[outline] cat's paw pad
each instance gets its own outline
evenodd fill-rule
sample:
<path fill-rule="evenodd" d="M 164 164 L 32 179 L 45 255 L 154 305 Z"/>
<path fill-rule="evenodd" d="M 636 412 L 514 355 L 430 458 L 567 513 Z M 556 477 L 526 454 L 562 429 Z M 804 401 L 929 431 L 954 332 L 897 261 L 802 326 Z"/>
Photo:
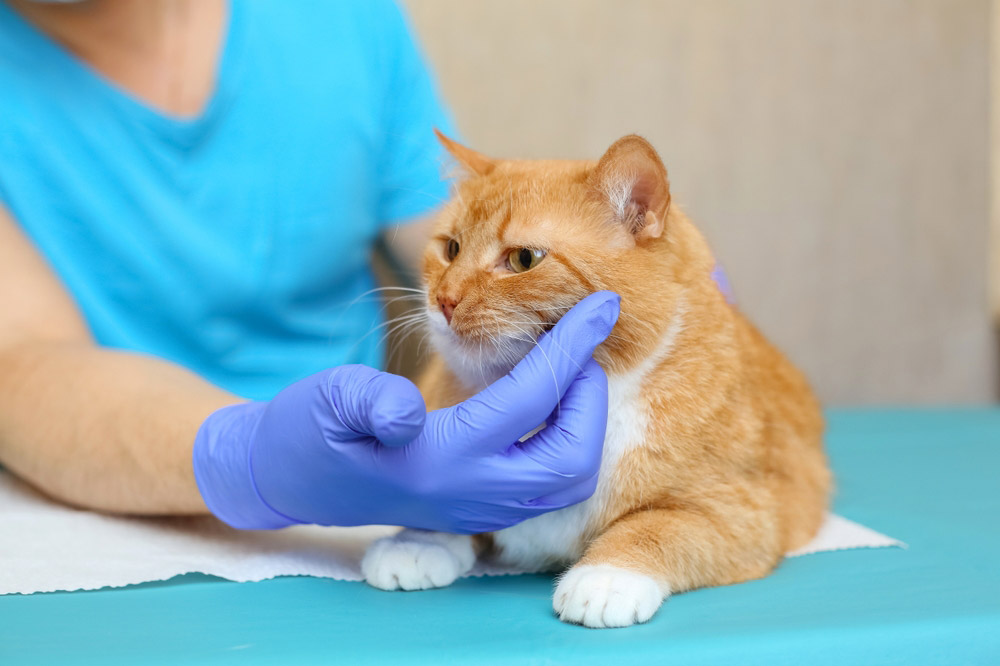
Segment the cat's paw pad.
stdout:
<path fill-rule="evenodd" d="M 367 550 L 361 564 L 362 574 L 370 585 L 385 590 L 420 590 L 447 586 L 470 569 L 474 560 L 471 544 L 456 544 L 444 539 L 437 541 L 432 539 L 414 540 L 398 536 L 376 540 Z"/>
<path fill-rule="evenodd" d="M 669 590 L 652 578 L 640 573 L 608 565 L 579 565 L 570 569 L 558 582 L 553 599 L 553 607 L 560 620 L 595 628 L 624 627 L 648 621 L 669 594 Z"/>

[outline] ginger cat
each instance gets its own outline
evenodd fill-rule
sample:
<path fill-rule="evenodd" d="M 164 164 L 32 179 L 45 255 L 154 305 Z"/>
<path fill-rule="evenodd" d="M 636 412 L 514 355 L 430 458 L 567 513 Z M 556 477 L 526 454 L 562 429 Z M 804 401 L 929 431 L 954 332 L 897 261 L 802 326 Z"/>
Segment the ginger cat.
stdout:
<path fill-rule="evenodd" d="M 703 237 L 671 200 L 666 170 L 652 146 L 636 135 L 614 142 L 599 162 L 494 160 L 438 135 L 450 152 L 470 173 L 441 215 L 425 256 L 424 272 L 431 335 L 437 352 L 420 384 L 429 410 L 454 405 L 509 371 L 545 328 L 586 295 L 606 288 L 622 295 L 622 313 L 611 337 L 594 352 L 609 378 L 609 417 L 598 489 L 589 500 L 489 535 L 471 537 L 410 530 L 372 544 L 361 566 L 369 584 L 385 589 L 421 589 L 447 585 L 472 568 L 477 554 L 533 570 L 570 567 L 557 581 L 553 604 L 559 619 L 592 627 L 621 627 L 649 620 L 669 594 L 767 576 L 786 552 L 803 545 L 818 531 L 827 507 L 831 479 L 822 445 L 823 423 L 819 405 L 802 374 L 726 301 L 710 276 L 715 261 Z"/>

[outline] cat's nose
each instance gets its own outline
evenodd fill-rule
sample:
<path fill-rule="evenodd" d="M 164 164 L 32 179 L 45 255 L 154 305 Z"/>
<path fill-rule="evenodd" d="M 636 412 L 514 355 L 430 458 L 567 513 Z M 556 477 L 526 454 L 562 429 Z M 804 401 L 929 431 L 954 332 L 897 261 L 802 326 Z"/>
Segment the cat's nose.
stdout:
<path fill-rule="evenodd" d="M 450 324 L 454 310 L 458 303 L 456 299 L 438 294 L 437 300 L 447 323 Z"/>

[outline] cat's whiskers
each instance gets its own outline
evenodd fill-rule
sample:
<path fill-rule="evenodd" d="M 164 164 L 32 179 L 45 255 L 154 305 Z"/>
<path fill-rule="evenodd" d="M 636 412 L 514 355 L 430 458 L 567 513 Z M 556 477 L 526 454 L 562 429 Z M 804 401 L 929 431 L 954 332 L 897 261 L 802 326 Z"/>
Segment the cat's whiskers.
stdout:
<path fill-rule="evenodd" d="M 658 339 L 661 333 L 654 328 L 649 322 L 623 310 L 619 312 L 619 317 L 624 317 L 633 320 L 639 325 L 644 326 L 649 332 L 654 339 Z M 570 308 L 556 307 L 539 307 L 534 309 L 540 312 L 555 311 L 565 313 Z"/>
<path fill-rule="evenodd" d="M 399 316 L 392 319 L 387 322 L 393 324 L 388 329 L 383 336 L 383 340 L 390 335 L 403 330 L 407 327 L 417 325 L 423 323 L 427 318 L 426 311 L 417 312 Z"/>
<path fill-rule="evenodd" d="M 405 330 L 407 327 L 414 326 L 421 322 L 404 322 L 398 325 L 394 330 L 387 333 L 379 340 L 379 344 L 383 343 L 388 337 L 397 331 L 400 331 L 400 336 L 392 343 L 395 345 L 395 349 L 398 349 L 401 339 L 406 337 L 410 332 Z M 392 360 L 392 356 L 391 354 L 386 358 L 386 363 Z"/>
<path fill-rule="evenodd" d="M 524 334 L 524 338 L 514 335 L 508 337 L 525 342 L 539 350 L 549 367 L 554 382 L 553 386 L 556 394 L 556 411 L 558 412 L 561 406 L 561 396 L 559 392 L 559 384 L 558 379 L 550 358 L 544 348 L 537 345 L 537 336 L 532 336 L 531 332 L 514 323 L 510 320 L 504 320 L 504 323 L 514 327 L 519 331 Z M 494 313 L 494 317 L 499 321 L 499 317 Z M 566 350 L 562 350 L 565 355 Z"/>
<path fill-rule="evenodd" d="M 385 286 L 376 288 L 370 289 L 360 294 L 354 299 L 348 303 L 346 307 L 350 307 L 359 302 L 364 298 L 373 294 L 389 291 L 401 291 L 410 292 L 416 295 L 427 296 L 427 290 L 423 288 L 415 288 L 399 286 Z"/>
<path fill-rule="evenodd" d="M 414 333 L 414 328 L 422 326 L 424 340 L 429 334 L 427 327 L 422 325 L 426 323 L 426 318 L 422 317 L 399 322 L 381 338 L 380 343 L 393 334 L 398 333 L 395 340 L 393 342 L 386 359 L 386 365 L 390 364 L 399 350 L 403 348 L 402 344 L 406 337 Z"/>
<path fill-rule="evenodd" d="M 518 324 L 526 324 L 534 326 L 542 326 L 548 322 L 534 321 L 524 321 L 509 319 L 504 319 L 505 323 L 515 327 L 530 337 L 533 344 L 536 344 L 538 335 L 532 336 L 531 331 L 526 331 L 518 326 Z M 581 372 L 583 371 L 583 367 L 554 339 L 552 339 L 552 344 L 561 352 L 574 363 Z"/>
<path fill-rule="evenodd" d="M 418 296 L 415 294 L 409 294 L 388 299 L 379 311 L 379 315 L 387 310 L 393 303 L 397 303 L 400 301 L 413 301 L 416 305 L 420 306 L 424 305 L 425 301 L 423 296 Z"/>
<path fill-rule="evenodd" d="M 408 294 L 403 296 L 400 296 L 385 300 L 378 312 L 379 316 L 384 315 L 387 310 L 395 303 L 402 301 L 412 301 L 416 306 L 420 306 L 424 304 L 424 298 L 415 294 Z M 410 312 L 415 308 L 411 308 L 406 312 Z"/>
<path fill-rule="evenodd" d="M 339 324 L 346 313 L 353 307 L 363 302 L 370 302 L 376 299 L 371 297 L 375 294 L 379 294 L 378 300 L 383 300 L 381 294 L 385 292 L 396 291 L 408 292 L 400 299 L 412 297 L 414 301 L 421 297 L 426 297 L 426 290 L 422 288 L 418 288 L 395 286 L 386 286 L 370 289 L 360 294 L 345 304 L 334 304 L 330 306 L 331 309 L 336 308 L 340 310 L 340 314 L 335 321 L 335 324 Z M 376 317 L 381 317 L 386 309 L 385 303 L 377 313 Z M 357 347 L 357 343 L 350 350 L 352 353 Z M 391 299 L 390 303 L 396 301 Z M 334 334 L 331 333 L 331 340 Z"/>
<path fill-rule="evenodd" d="M 485 374 L 485 369 L 483 361 L 483 340 L 484 339 L 480 338 L 479 343 L 479 352 L 478 363 L 484 390 L 488 385 Z"/>
<path fill-rule="evenodd" d="M 623 342 L 631 342 L 633 341 L 623 336 L 612 333 L 607 336 L 606 340 L 607 339 L 611 339 L 620 340 Z M 512 323 L 517 323 L 534 325 L 538 325 L 540 323 L 537 321 L 533 321 L 511 320 Z"/>
<path fill-rule="evenodd" d="M 390 341 L 391 345 L 386 356 L 386 367 L 391 364 L 397 353 L 415 344 L 415 353 L 418 358 L 423 358 L 426 353 L 425 348 L 431 336 L 429 322 L 430 318 L 426 308 L 422 308 L 425 316 L 421 317 L 415 312 L 406 313 L 414 318 L 399 322 L 400 316 L 384 324 L 398 323 L 402 324 L 398 330 L 399 334 L 395 339 Z M 414 342 L 407 339 L 419 332 L 419 338 Z"/>
<path fill-rule="evenodd" d="M 413 321 L 424 321 L 427 317 L 426 308 L 419 307 L 390 319 L 376 326 L 372 326 L 366 334 L 359 339 L 351 349 L 353 351 L 366 339 L 371 335 L 388 326 L 391 326 L 402 321 L 406 322 Z"/>

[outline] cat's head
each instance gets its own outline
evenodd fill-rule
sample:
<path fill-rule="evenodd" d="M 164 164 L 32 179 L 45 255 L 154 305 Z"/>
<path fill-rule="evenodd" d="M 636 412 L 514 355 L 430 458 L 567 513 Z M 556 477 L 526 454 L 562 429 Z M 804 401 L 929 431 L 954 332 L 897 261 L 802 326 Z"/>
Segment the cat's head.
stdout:
<path fill-rule="evenodd" d="M 671 296 L 669 286 L 671 199 L 666 169 L 651 144 L 634 134 L 616 141 L 598 162 L 506 160 L 488 158 L 439 134 L 441 141 L 468 174 L 458 183 L 454 199 L 443 209 L 424 257 L 423 270 L 432 341 L 459 377 L 470 387 L 487 383 L 504 374 L 529 351 L 538 336 L 584 296 L 605 288 L 622 294 L 622 316 L 612 336 L 595 355 L 604 365 L 623 355 L 639 355 L 661 328 L 657 312 Z"/>

